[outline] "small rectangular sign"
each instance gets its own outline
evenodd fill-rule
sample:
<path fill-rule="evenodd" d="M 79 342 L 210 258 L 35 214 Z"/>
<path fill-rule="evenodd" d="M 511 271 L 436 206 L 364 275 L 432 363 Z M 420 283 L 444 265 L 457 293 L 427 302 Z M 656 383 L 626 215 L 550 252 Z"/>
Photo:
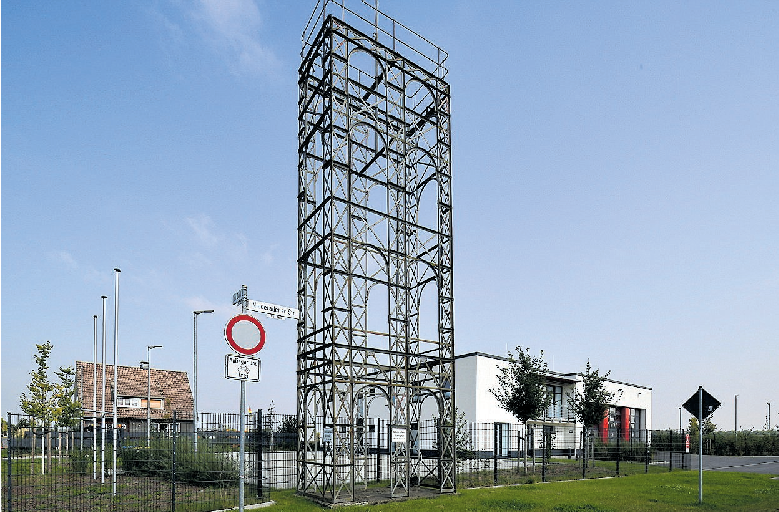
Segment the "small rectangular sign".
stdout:
<path fill-rule="evenodd" d="M 253 300 L 248 300 L 248 309 L 252 311 L 265 314 L 272 318 L 288 318 L 299 319 L 299 311 L 294 308 L 286 307 L 268 303 L 261 302 Z"/>
<path fill-rule="evenodd" d="M 225 357 L 225 378 L 240 380 L 247 380 L 256 382 L 260 382 L 260 370 L 261 364 L 259 359 L 235 354 L 227 354 Z"/>
<path fill-rule="evenodd" d="M 331 427 L 325 427 L 323 432 L 322 441 L 324 443 L 328 443 L 332 444 L 333 440 L 333 428 Z"/>
<path fill-rule="evenodd" d="M 236 305 L 243 301 L 243 300 L 247 298 L 247 291 L 243 288 L 237 292 L 233 294 L 233 300 L 232 305 Z"/>
<path fill-rule="evenodd" d="M 406 443 L 406 428 L 393 427 L 391 431 L 391 441 L 395 443 Z"/>

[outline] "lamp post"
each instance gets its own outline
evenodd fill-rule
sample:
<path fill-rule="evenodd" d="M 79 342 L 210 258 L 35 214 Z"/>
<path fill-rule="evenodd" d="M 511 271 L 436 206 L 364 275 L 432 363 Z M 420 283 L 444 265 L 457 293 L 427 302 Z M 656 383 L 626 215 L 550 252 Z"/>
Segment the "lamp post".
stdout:
<path fill-rule="evenodd" d="M 739 395 L 737 393 L 734 398 L 734 430 L 735 436 L 737 436 L 738 428 L 737 414 L 738 404 L 738 399 Z"/>
<path fill-rule="evenodd" d="M 683 408 L 679 407 L 679 428 L 680 434 L 682 431 L 682 409 Z"/>
<path fill-rule="evenodd" d="M 768 409 L 767 424 L 767 430 L 771 430 L 771 419 L 770 421 L 771 415 L 771 403 L 769 402 L 767 402 Z"/>
<path fill-rule="evenodd" d="M 194 368 L 193 381 L 193 417 L 194 439 L 194 449 L 197 453 L 197 445 L 199 421 L 198 414 L 197 398 L 198 394 L 197 383 L 198 382 L 197 373 L 198 364 L 197 359 L 197 320 L 199 314 L 209 314 L 215 312 L 212 308 L 211 310 L 201 310 L 193 312 L 194 332 L 194 345 L 193 362 Z"/>
<path fill-rule="evenodd" d="M 162 345 L 151 345 L 147 347 L 147 360 L 141 362 L 141 369 L 145 363 L 147 371 L 147 447 L 151 446 L 150 445 L 150 372 L 151 368 L 150 359 L 150 350 L 157 348 L 162 348 Z"/>

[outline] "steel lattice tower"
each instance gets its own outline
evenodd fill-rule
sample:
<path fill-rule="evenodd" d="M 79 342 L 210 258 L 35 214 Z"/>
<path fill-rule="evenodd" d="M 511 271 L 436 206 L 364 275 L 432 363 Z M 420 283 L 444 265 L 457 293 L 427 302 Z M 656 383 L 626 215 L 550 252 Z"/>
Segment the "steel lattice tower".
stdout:
<path fill-rule="evenodd" d="M 370 400 L 386 399 L 392 438 L 390 461 L 391 495 L 406 496 L 412 484 L 432 476 L 441 492 L 455 491 L 454 367 L 450 99 L 444 51 L 364 2 L 353 11 L 343 2 L 326 1 L 316 9 L 304 33 L 299 82 L 298 302 L 299 306 L 297 373 L 299 434 L 298 453 L 298 491 L 332 502 L 355 500 L 355 491 L 366 485 L 365 417 Z M 418 431 L 422 405 L 429 397 L 437 408 L 437 458 L 431 462 L 413 454 L 410 448 Z M 423 339 L 420 327 L 429 321 L 433 326 L 431 339 Z"/>

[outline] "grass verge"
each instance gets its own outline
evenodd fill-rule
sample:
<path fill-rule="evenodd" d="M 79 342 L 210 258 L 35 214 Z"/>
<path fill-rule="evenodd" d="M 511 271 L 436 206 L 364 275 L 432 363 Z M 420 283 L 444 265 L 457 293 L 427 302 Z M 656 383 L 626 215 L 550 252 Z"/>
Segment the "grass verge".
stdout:
<path fill-rule="evenodd" d="M 681 472 L 638 475 L 620 478 L 512 486 L 508 487 L 463 490 L 454 495 L 445 495 L 434 498 L 345 508 L 350 512 L 396 512 L 424 510 L 428 512 L 441 511 L 449 512 L 508 511 L 528 510 L 562 512 L 673 511 L 698 511 L 702 510 L 759 512 L 779 510 L 779 480 L 773 480 L 767 475 L 742 473 L 708 472 L 704 474 L 703 504 L 698 504 L 698 472 Z M 323 508 L 297 495 L 292 491 L 275 491 L 272 499 L 277 503 L 268 511 L 317 511 Z"/>

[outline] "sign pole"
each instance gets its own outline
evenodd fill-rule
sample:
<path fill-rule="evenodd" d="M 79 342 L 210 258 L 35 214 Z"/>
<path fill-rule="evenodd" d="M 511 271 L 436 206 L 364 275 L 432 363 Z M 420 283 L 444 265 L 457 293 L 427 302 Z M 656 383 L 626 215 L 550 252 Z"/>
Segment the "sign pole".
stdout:
<path fill-rule="evenodd" d="M 246 407 L 245 403 L 246 399 L 245 392 L 245 380 L 241 378 L 240 385 L 240 411 L 239 426 L 240 430 L 239 463 L 239 512 L 244 512 L 245 508 L 245 413 Z M 247 307 L 248 295 L 246 285 L 242 285 L 242 293 L 245 298 L 241 301 L 242 311 L 243 315 L 247 313 Z"/>
<path fill-rule="evenodd" d="M 703 467 L 702 463 L 703 449 L 703 436 L 702 438 L 703 430 L 703 390 L 702 386 L 699 386 L 698 394 L 699 406 L 698 423 L 699 421 L 699 503 L 702 503 Z"/>
<path fill-rule="evenodd" d="M 239 512 L 244 512 L 245 490 L 245 440 L 246 420 L 245 416 L 246 406 L 246 380 L 260 381 L 260 360 L 253 356 L 263 348 L 265 341 L 265 332 L 261 323 L 255 318 L 248 314 L 249 310 L 266 314 L 269 318 L 299 318 L 299 311 L 295 309 L 256 301 L 249 301 L 247 286 L 243 284 L 240 290 L 233 295 L 233 305 L 241 305 L 241 314 L 230 319 L 225 327 L 225 340 L 232 350 L 243 356 L 232 356 L 228 354 L 225 358 L 225 378 L 240 379 L 239 448 Z M 262 485 L 262 481 L 258 479 L 258 486 Z M 255 425 L 256 430 L 260 425 Z"/>
<path fill-rule="evenodd" d="M 699 448 L 698 452 L 699 458 L 699 503 L 702 503 L 703 469 L 702 459 L 703 455 L 703 420 L 715 411 L 721 404 L 718 400 L 705 391 L 700 385 L 696 394 L 695 392 L 683 405 L 686 410 L 698 420 L 699 432 Z M 704 417 L 704 408 L 706 412 Z"/>
<path fill-rule="evenodd" d="M 240 440 L 239 463 L 239 511 L 244 512 L 244 500 L 245 492 L 244 488 L 245 478 L 245 417 L 244 413 L 245 409 L 245 380 L 240 380 L 240 406 L 241 410 L 240 417 Z"/>

